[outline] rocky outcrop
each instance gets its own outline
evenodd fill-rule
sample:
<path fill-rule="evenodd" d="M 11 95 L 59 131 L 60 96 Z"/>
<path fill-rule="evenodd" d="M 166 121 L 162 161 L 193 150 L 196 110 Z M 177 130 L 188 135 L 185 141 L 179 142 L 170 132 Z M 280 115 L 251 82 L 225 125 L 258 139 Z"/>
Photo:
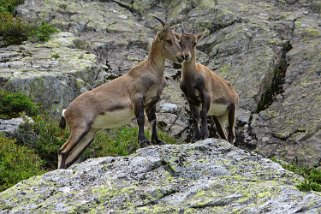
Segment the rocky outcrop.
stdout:
<path fill-rule="evenodd" d="M 226 213 L 317 213 L 321 212 L 321 196 L 313 192 L 307 193 L 298 191 L 295 186 L 302 178 L 284 169 L 278 164 L 254 154 L 239 149 L 222 140 L 207 139 L 193 144 L 155 146 L 139 149 L 136 153 L 126 157 L 108 157 L 88 160 L 83 163 L 75 165 L 66 170 L 56 170 L 21 182 L 0 194 L 0 213 L 69 213 L 73 212 L 80 213 L 88 212 L 99 213 Z"/>
<path fill-rule="evenodd" d="M 126 72 L 135 64 L 147 56 L 148 47 L 160 26 L 150 15 L 157 15 L 167 19 L 180 32 L 182 22 L 186 31 L 202 32 L 205 36 L 198 47 L 198 60 L 229 80 L 236 88 L 240 96 L 240 104 L 238 112 L 237 144 L 245 148 L 254 149 L 265 156 L 274 156 L 308 166 L 319 166 L 321 157 L 319 145 L 320 141 L 321 114 L 320 83 L 320 42 L 321 38 L 320 15 L 320 0 L 285 0 L 257 1 L 241 0 L 236 2 L 231 0 L 221 1 L 202 0 L 198 1 L 143 1 L 139 0 L 111 1 L 44 1 L 26 0 L 24 4 L 18 7 L 17 14 L 31 21 L 41 18 L 57 26 L 61 31 L 45 44 L 26 43 L 20 46 L 13 46 L 0 50 L 0 86 L 12 91 L 21 90 L 28 93 L 37 101 L 43 104 L 43 108 L 56 115 L 77 95 Z M 188 108 L 179 88 L 180 71 L 172 68 L 171 64 L 166 65 L 166 75 L 168 84 L 163 93 L 161 103 L 168 103 L 178 105 L 175 110 L 168 111 L 158 106 L 159 125 L 168 133 L 188 142 L 191 134 Z"/>

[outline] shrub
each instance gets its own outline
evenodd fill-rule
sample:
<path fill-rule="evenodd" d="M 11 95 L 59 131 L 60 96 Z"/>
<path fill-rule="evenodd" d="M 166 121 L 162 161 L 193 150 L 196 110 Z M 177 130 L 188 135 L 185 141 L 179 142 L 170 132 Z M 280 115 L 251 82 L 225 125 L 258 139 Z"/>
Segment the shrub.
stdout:
<path fill-rule="evenodd" d="M 29 24 L 21 18 L 13 16 L 13 13 L 17 5 L 23 3 L 23 0 L 0 0 L 0 39 L 4 41 L 0 43 L 0 47 L 4 46 L 13 45 L 17 45 L 24 41 L 28 39 L 35 42 L 40 41 L 44 42 L 49 40 L 51 34 L 57 32 L 57 29 L 51 25 L 43 21 L 36 24 Z"/>
<path fill-rule="evenodd" d="M 321 191 L 321 171 L 320 169 L 312 168 L 307 168 L 299 166 L 292 164 L 288 164 L 279 160 L 278 160 L 275 158 L 271 158 L 271 160 L 280 164 L 284 168 L 295 173 L 300 175 L 304 177 L 304 181 L 298 184 L 297 186 L 299 190 L 304 191 L 311 191 L 309 190 L 317 191 Z"/>
<path fill-rule="evenodd" d="M 62 130 L 58 126 L 58 121 L 53 120 L 49 116 L 45 115 L 39 115 L 33 118 L 35 122 L 31 123 L 27 121 L 19 127 L 18 131 L 15 132 L 13 136 L 17 141 L 18 144 L 26 146 L 33 149 L 45 162 L 44 166 L 49 169 L 55 169 L 57 166 L 57 152 L 61 145 L 66 141 L 69 132 L 65 132 L 61 137 Z"/>
<path fill-rule="evenodd" d="M 46 22 L 41 22 L 40 24 L 33 27 L 30 31 L 28 35 L 30 39 L 30 40 L 35 41 L 40 41 L 45 42 L 49 40 L 51 34 L 52 34 L 58 31 L 55 27 L 50 24 Z"/>
<path fill-rule="evenodd" d="M 14 17 L 9 13 L 1 13 L 0 11 L 0 36 L 3 36 L 4 44 L 3 42 L 2 46 L 6 46 L 10 45 L 19 44 L 23 41 L 27 40 L 27 36 L 28 32 L 30 29 L 29 25 L 25 23 L 22 19 Z"/>
<path fill-rule="evenodd" d="M 0 13 L 13 13 L 15 8 L 18 4 L 21 4 L 25 1 L 23 0 L 1 0 L 0 3 Z"/>
<path fill-rule="evenodd" d="M 45 172 L 45 171 L 41 169 L 43 162 L 32 150 L 24 146 L 18 146 L 14 140 L 5 137 L 0 135 L 0 192 L 12 186 L 18 182 L 25 179 L 29 178 L 32 176 L 41 174 Z"/>
<path fill-rule="evenodd" d="M 31 101 L 29 97 L 21 93 L 16 93 L 4 91 L 0 91 L 0 118 L 8 118 L 17 117 L 23 112 L 24 112 L 29 116 L 34 116 L 38 114 L 38 109 L 36 105 Z"/>

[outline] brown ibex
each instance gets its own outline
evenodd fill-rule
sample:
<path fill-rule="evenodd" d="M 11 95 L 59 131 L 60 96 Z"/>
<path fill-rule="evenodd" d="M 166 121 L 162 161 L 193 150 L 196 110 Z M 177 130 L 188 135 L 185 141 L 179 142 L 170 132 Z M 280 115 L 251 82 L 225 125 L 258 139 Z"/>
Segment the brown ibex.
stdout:
<path fill-rule="evenodd" d="M 196 62 L 196 43 L 202 38 L 202 34 L 195 35 L 187 33 L 183 33 L 180 38 L 180 45 L 182 49 L 184 61 L 183 64 L 183 69 L 180 86 L 188 101 L 193 118 L 193 126 L 194 132 L 192 141 L 194 142 L 200 139 L 204 139 L 208 137 L 207 115 L 212 116 L 215 122 L 220 137 L 233 143 L 235 139 L 235 109 L 239 102 L 239 98 L 237 93 L 230 83 L 202 64 Z M 225 128 L 226 121 L 228 121 L 228 137 L 226 137 Z M 200 116 L 201 118 L 201 125 L 200 130 L 198 123 Z"/>
<path fill-rule="evenodd" d="M 71 133 L 67 141 L 60 149 L 58 153 L 58 168 L 67 168 L 77 160 L 81 154 L 90 144 L 98 130 L 106 128 L 115 128 L 123 125 L 136 117 L 139 128 L 138 139 L 141 146 L 145 146 L 149 144 L 160 144 L 164 143 L 158 137 L 156 123 L 156 104 L 159 99 L 165 85 L 164 69 L 165 59 L 178 63 L 183 61 L 180 48 L 178 41 L 180 35 L 174 32 L 169 25 L 159 18 L 155 17 L 163 26 L 162 30 L 157 34 L 153 42 L 147 59 L 141 62 L 124 75 L 102 85 L 75 98 L 63 112 L 60 124 L 60 128 L 65 128 L 66 123 L 70 126 Z M 144 133 L 144 111 L 146 111 L 152 130 L 151 143 L 146 137 Z"/>

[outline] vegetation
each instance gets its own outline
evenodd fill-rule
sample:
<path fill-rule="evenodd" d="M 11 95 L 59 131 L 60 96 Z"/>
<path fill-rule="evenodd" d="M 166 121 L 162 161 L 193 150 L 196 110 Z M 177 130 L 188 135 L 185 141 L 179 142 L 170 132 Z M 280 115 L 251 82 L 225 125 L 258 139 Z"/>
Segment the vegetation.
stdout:
<path fill-rule="evenodd" d="M 298 184 L 297 186 L 299 190 L 304 191 L 311 191 L 309 190 L 317 191 L 321 191 L 321 171 L 320 169 L 312 168 L 306 168 L 291 164 L 288 164 L 276 159 L 277 158 L 272 158 L 273 161 L 278 163 L 282 165 L 282 167 L 297 174 L 301 175 L 304 177 L 304 181 Z"/>
<path fill-rule="evenodd" d="M 12 186 L 18 182 L 22 180 L 26 179 L 32 176 L 41 174 L 45 172 L 41 167 L 44 162 L 35 154 L 33 150 L 24 146 L 18 146 L 14 140 L 7 138 L 0 134 L 0 192 Z"/>
<path fill-rule="evenodd" d="M 40 174 L 48 170 L 56 169 L 57 165 L 57 151 L 65 142 L 69 135 L 69 130 L 62 131 L 58 125 L 58 120 L 53 119 L 43 112 L 40 115 L 37 106 L 27 96 L 20 93 L 15 93 L 4 91 L 0 91 L 0 114 L 2 118 L 9 118 L 19 116 L 23 112 L 29 116 L 32 116 L 33 121 L 31 122 L 27 118 L 16 132 L 12 134 L 10 139 L 0 135 L 0 191 L 5 189 L 24 179 Z M 85 151 L 81 158 L 83 160 L 90 158 L 105 156 L 126 156 L 136 151 L 140 147 L 137 141 L 138 129 L 128 126 L 115 129 L 99 131 L 92 144 Z M 176 143 L 175 139 L 165 133 L 159 131 L 159 135 L 161 139 L 168 143 Z M 146 130 L 146 135 L 150 138 L 149 130 Z"/>
<path fill-rule="evenodd" d="M 0 90 L 0 118 L 8 118 L 17 117 L 23 112 L 29 116 L 34 116 L 38 114 L 38 107 L 33 103 L 29 97 L 21 93 L 14 93 Z"/>
<path fill-rule="evenodd" d="M 63 131 L 59 129 L 57 120 L 53 120 L 48 116 L 41 115 L 34 118 L 34 122 L 30 124 L 27 120 L 14 135 L 15 140 L 16 139 L 18 144 L 26 146 L 33 149 L 45 162 L 44 166 L 48 169 L 55 169 L 57 166 L 57 152 L 60 147 L 67 139 L 69 135 L 69 130 Z M 117 129 L 103 130 L 98 132 L 92 144 L 86 149 L 81 158 L 83 160 L 90 158 L 106 156 L 126 156 L 136 151 L 140 147 L 137 141 L 138 129 L 126 126 Z M 162 132 L 159 132 L 161 139 L 168 143 L 176 143 L 175 139 Z M 145 133 L 148 137 L 149 133 Z"/>
<path fill-rule="evenodd" d="M 23 0 L 0 0 L 0 39 L 2 36 L 3 43 L 0 44 L 0 46 L 6 46 L 14 44 L 19 44 L 23 41 L 29 39 L 32 41 L 43 41 L 41 42 L 48 41 L 51 34 L 57 32 L 57 29 L 51 25 L 45 22 L 41 21 L 38 23 L 29 24 L 29 23 L 18 17 L 14 16 L 15 7 L 19 4 L 23 3 Z"/>
<path fill-rule="evenodd" d="M 51 34 L 56 33 L 57 31 L 57 29 L 51 25 L 45 22 L 41 22 L 39 25 L 35 25 L 35 26 L 31 28 L 30 32 L 28 34 L 29 39 L 33 41 L 40 41 L 45 42 L 49 40 Z"/>

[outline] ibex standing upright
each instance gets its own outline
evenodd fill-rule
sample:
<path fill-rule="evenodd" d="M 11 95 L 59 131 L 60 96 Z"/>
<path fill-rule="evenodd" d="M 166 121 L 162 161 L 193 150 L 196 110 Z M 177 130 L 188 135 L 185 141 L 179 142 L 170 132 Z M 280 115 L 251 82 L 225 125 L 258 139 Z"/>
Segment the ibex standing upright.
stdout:
<path fill-rule="evenodd" d="M 195 35 L 187 33 L 183 33 L 180 38 L 180 45 L 182 49 L 184 61 L 180 87 L 187 98 L 193 118 L 193 124 L 194 128 L 193 141 L 206 138 L 208 137 L 207 116 L 210 115 L 214 119 L 219 135 L 224 139 L 232 143 L 235 138 L 235 109 L 239 102 L 239 98 L 237 93 L 230 83 L 205 66 L 196 62 L 196 43 L 202 38 L 202 34 Z M 225 125 L 228 120 L 228 137 L 225 133 Z M 201 129 L 199 129 L 198 122 L 201 116 Z"/>
<path fill-rule="evenodd" d="M 169 25 L 159 18 L 155 17 L 163 25 L 163 29 L 159 32 L 153 42 L 147 59 L 134 67 L 126 74 L 100 86 L 90 91 L 86 92 L 75 98 L 63 112 L 60 124 L 61 129 L 66 127 L 66 121 L 72 131 L 66 143 L 60 149 L 58 153 L 58 168 L 67 168 L 77 160 L 82 153 L 90 144 L 98 130 L 105 128 L 115 128 L 123 125 L 136 117 L 139 128 L 138 139 L 141 146 L 145 146 L 150 144 L 144 133 L 144 111 L 146 111 L 148 119 L 151 124 L 152 130 L 151 143 L 156 144 L 162 144 L 162 141 L 158 138 L 156 124 L 156 104 L 159 99 L 165 85 L 164 69 L 165 59 L 167 59 L 180 64 L 183 60 L 180 47 L 178 41 L 180 35 L 174 32 Z"/>

